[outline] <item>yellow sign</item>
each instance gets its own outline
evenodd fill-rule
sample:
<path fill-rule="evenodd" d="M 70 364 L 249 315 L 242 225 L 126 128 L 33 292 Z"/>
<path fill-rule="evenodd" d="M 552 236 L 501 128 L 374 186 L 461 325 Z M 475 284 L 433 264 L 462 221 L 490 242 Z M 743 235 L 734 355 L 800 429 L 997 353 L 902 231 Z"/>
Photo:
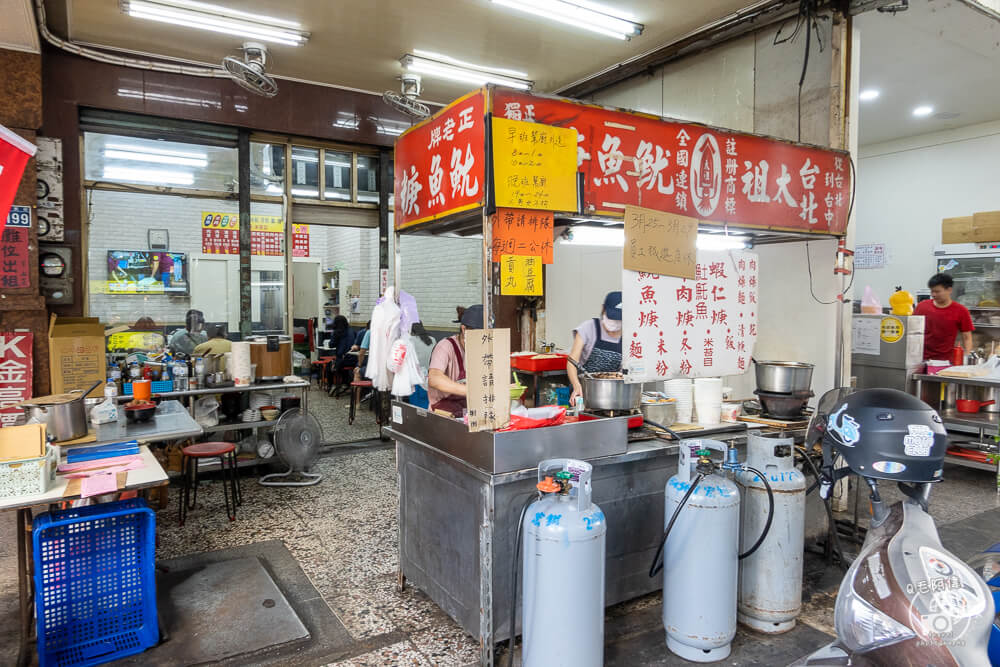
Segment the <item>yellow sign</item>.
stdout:
<path fill-rule="evenodd" d="M 543 295 L 542 257 L 538 256 L 510 255 L 501 255 L 501 295 Z"/>
<path fill-rule="evenodd" d="M 892 343 L 898 342 L 903 337 L 904 329 L 902 321 L 894 317 L 885 317 L 881 320 L 880 331 L 880 337 L 883 342 Z"/>
<path fill-rule="evenodd" d="M 239 215 L 235 213 L 202 212 L 202 224 L 204 229 L 223 229 L 240 230 Z M 251 215 L 251 230 L 261 232 L 271 232 L 284 233 L 283 219 L 279 216 L 273 216 Z"/>
<path fill-rule="evenodd" d="M 554 211 L 577 211 L 577 131 L 571 128 L 559 128 L 538 123 L 517 121 L 494 117 L 492 124 L 494 180 L 497 206 Z"/>

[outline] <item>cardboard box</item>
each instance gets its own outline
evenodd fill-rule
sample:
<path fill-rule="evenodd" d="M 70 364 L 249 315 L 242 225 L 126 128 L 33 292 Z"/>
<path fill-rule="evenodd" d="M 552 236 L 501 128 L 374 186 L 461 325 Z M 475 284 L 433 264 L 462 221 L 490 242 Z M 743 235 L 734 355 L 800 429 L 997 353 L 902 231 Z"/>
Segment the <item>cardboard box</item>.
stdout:
<path fill-rule="evenodd" d="M 989 212 L 976 212 L 973 216 L 973 242 L 987 242 L 1000 241 L 1000 211 L 993 211 Z"/>
<path fill-rule="evenodd" d="M 10 426 L 0 429 L 0 462 L 37 458 L 45 455 L 46 449 L 46 428 L 44 424 L 27 424 L 19 426 Z"/>
<path fill-rule="evenodd" d="M 106 380 L 106 363 L 104 325 L 96 318 L 64 318 L 51 315 L 48 336 L 49 345 L 51 390 L 53 394 L 65 393 L 75 389 L 84 390 L 95 382 Z M 103 396 L 103 387 L 99 386 L 88 395 L 95 397 Z"/>
<path fill-rule="evenodd" d="M 949 218 L 942 220 L 942 244 L 969 243 L 974 242 L 974 227 L 973 216 Z"/>

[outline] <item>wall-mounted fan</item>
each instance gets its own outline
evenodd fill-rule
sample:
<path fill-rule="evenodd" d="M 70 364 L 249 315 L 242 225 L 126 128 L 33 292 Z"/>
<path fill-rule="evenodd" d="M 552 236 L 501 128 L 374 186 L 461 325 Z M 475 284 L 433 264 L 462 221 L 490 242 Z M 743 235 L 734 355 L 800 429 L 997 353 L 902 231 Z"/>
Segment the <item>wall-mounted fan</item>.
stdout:
<path fill-rule="evenodd" d="M 246 90 L 265 97 L 274 97 L 279 90 L 276 81 L 265 73 L 267 54 L 267 48 L 262 44 L 254 42 L 245 42 L 242 47 L 243 59 L 232 56 L 228 56 L 223 59 L 222 65 L 233 81 Z"/>
<path fill-rule="evenodd" d="M 421 80 L 418 74 L 406 73 L 402 77 L 402 92 L 398 93 L 391 91 L 386 91 L 383 95 L 383 100 L 395 109 L 413 117 L 420 119 L 429 117 L 431 113 L 430 108 L 417 100 L 421 90 Z"/>

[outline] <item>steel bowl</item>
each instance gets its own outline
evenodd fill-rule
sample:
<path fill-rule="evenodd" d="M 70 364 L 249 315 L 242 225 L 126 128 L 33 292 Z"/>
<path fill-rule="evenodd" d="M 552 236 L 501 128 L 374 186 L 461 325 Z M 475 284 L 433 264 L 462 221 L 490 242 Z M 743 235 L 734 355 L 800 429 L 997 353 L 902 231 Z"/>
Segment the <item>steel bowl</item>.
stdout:
<path fill-rule="evenodd" d="M 584 402 L 587 409 L 595 410 L 624 411 L 634 410 L 639 407 L 642 394 L 642 383 L 627 384 L 623 379 L 611 379 L 584 377 L 582 382 Z"/>
<path fill-rule="evenodd" d="M 774 361 L 755 361 L 755 369 L 757 389 L 764 392 L 789 394 L 797 392 L 810 390 L 814 365 L 800 362 Z"/>

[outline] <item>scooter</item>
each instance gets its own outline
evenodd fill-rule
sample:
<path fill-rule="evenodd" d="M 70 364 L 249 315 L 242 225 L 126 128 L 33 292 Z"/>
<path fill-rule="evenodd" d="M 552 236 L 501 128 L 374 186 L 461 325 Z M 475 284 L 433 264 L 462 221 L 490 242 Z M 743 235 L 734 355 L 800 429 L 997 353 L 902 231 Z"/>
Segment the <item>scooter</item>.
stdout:
<path fill-rule="evenodd" d="M 927 505 L 932 483 L 898 483 L 906 498 L 889 506 L 880 496 L 877 479 L 863 476 L 870 489 L 872 517 L 863 546 L 842 580 L 835 606 L 836 640 L 794 664 L 798 666 L 833 665 L 909 665 L 983 667 L 990 664 L 987 649 L 995 613 L 993 597 L 985 582 L 973 569 L 943 548 Z M 843 401 L 844 389 L 836 396 L 822 398 L 805 444 L 810 448 L 823 437 L 826 428 L 855 429 L 859 424 L 843 424 L 834 408 Z M 837 447 L 829 448 L 824 440 L 825 478 L 821 484 L 821 495 L 828 494 L 837 478 L 847 475 L 848 469 L 833 471 L 834 456 L 846 453 Z"/>

